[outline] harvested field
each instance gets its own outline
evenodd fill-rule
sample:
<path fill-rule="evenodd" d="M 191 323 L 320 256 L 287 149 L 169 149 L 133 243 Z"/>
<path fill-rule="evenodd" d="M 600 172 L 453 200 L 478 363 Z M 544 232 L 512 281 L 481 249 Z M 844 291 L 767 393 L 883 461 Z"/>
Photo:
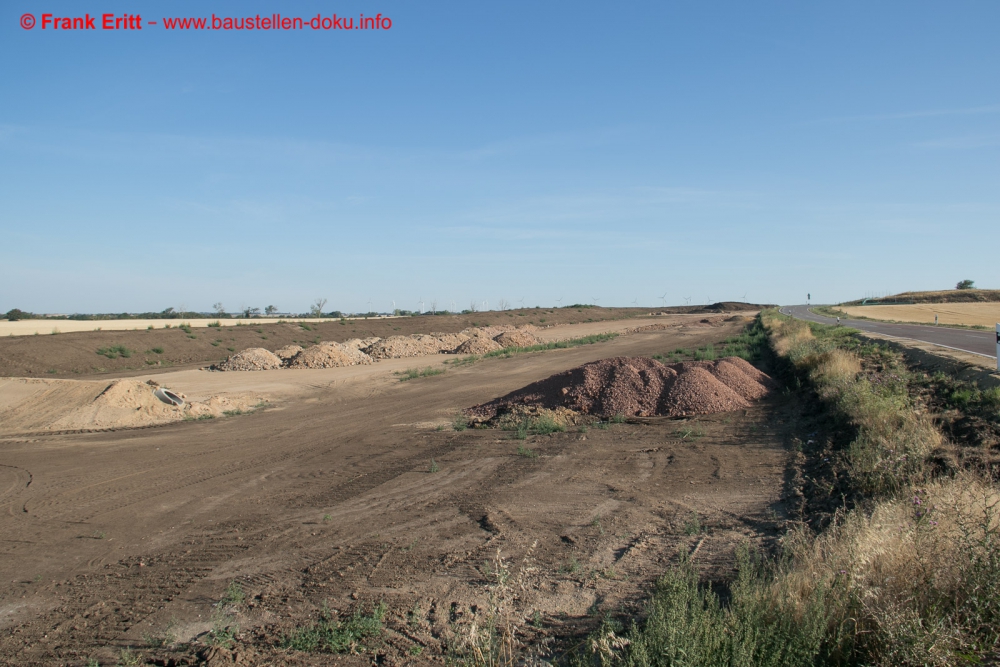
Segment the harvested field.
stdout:
<path fill-rule="evenodd" d="M 922 303 L 906 305 L 842 306 L 837 308 L 852 317 L 863 317 L 878 320 L 928 324 L 933 324 L 935 315 L 939 316 L 939 324 L 944 325 L 984 326 L 992 328 L 1000 319 L 1000 301 L 961 303 L 956 302 L 944 303 Z"/>
<path fill-rule="evenodd" d="M 299 383 L 301 393 L 246 417 L 180 422 L 148 430 L 1 437 L 0 497 L 7 507 L 0 515 L 0 663 L 27 665 L 117 663 L 124 646 L 154 664 L 195 664 L 199 653 L 225 665 L 235 651 L 241 665 L 367 663 L 375 656 L 386 664 L 414 663 L 418 645 L 421 660 L 441 662 L 449 656 L 445 645 L 480 617 L 489 599 L 482 568 L 499 548 L 516 573 L 528 556 L 530 585 L 517 603 L 520 617 L 539 619 L 518 636 L 536 646 L 565 646 L 596 626 L 606 611 L 630 613 L 679 548 L 692 552 L 706 576 L 717 580 L 731 572 L 736 544 L 772 541 L 782 512 L 781 489 L 789 454 L 782 444 L 796 428 L 767 401 L 736 413 L 682 422 L 627 424 L 511 440 L 493 430 L 452 431 L 450 424 L 461 406 L 511 392 L 542 378 L 606 357 L 633 357 L 719 342 L 739 329 L 677 328 L 625 336 L 601 344 L 487 361 L 400 384 L 390 370 L 406 368 L 406 359 L 359 367 L 240 374 L 187 371 L 157 375 L 159 382 L 193 396 L 223 387 L 264 386 L 270 380 Z M 325 603 L 336 620 L 370 610 L 381 600 L 387 605 L 383 634 L 360 656 L 336 657 L 283 648 L 280 639 L 318 620 Z M 238 626 L 231 650 L 209 647 L 215 624 Z M 4 392 L 0 394 L 26 401 L 33 388 Z M 705 527 L 702 534 L 690 533 L 691 521 Z M 165 378 L 186 378 L 183 387 Z M 169 632 L 176 644 L 160 641 Z"/>
<path fill-rule="evenodd" d="M 373 359 L 368 355 L 355 348 L 333 342 L 321 342 L 302 351 L 288 362 L 288 367 L 295 369 L 309 369 L 332 368 L 369 364 L 373 363 Z"/>
<path fill-rule="evenodd" d="M 514 330 L 516 331 L 505 332 L 498 335 L 492 339 L 496 342 L 503 348 L 518 347 L 527 347 L 542 343 L 539 339 L 529 332 L 522 330 Z"/>
<path fill-rule="evenodd" d="M 590 415 L 608 417 L 617 415 L 646 417 L 655 416 L 678 417 L 729 411 L 749 407 L 751 402 L 764 397 L 773 386 L 771 379 L 742 359 L 732 357 L 714 362 L 688 362 L 666 365 L 649 358 L 618 357 L 593 362 L 544 379 L 497 399 L 465 409 L 465 414 L 475 421 L 490 421 L 518 406 L 533 406 L 552 410 L 563 408 Z"/>
<path fill-rule="evenodd" d="M 213 370 L 226 371 L 260 371 L 277 369 L 282 367 L 282 359 L 275 354 L 263 348 L 251 348 L 239 352 L 229 357 L 224 361 L 214 366 Z"/>

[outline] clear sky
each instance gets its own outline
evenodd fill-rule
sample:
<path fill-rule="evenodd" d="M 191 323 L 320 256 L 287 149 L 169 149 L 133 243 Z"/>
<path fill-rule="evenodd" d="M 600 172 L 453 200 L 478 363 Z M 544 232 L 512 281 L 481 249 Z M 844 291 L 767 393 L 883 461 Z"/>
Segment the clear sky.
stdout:
<path fill-rule="evenodd" d="M 21 0 L 0 5 L 0 308 L 41 312 L 133 311 L 276 305 L 283 311 L 304 311 L 317 296 L 329 299 L 328 308 L 355 311 L 428 306 L 467 308 L 470 300 L 538 304 L 654 305 L 741 299 L 773 303 L 832 302 L 889 290 L 949 288 L 964 277 L 997 288 L 1000 230 L 1000 4 L 993 2 L 277 2 L 146 2 Z M 392 29 L 376 31 L 169 31 L 163 17 L 208 16 L 387 15 Z M 42 28 L 42 13 L 72 16 L 135 12 L 160 24 L 138 30 L 65 32 Z M 36 15 L 34 30 L 20 27 L 23 13 Z"/>

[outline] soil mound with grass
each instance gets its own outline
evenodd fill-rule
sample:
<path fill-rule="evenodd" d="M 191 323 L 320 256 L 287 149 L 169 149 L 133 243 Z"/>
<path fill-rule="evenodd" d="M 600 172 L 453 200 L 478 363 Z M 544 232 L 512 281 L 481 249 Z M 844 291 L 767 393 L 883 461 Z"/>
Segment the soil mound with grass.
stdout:
<path fill-rule="evenodd" d="M 478 355 L 496 351 L 503 349 L 502 346 L 491 338 L 483 336 L 476 336 L 464 342 L 454 350 L 454 354 Z"/>
<path fill-rule="evenodd" d="M 263 348 L 249 348 L 232 355 L 224 361 L 212 366 L 212 370 L 229 371 L 250 371 L 271 370 L 283 367 L 283 361 L 279 356 Z"/>
<path fill-rule="evenodd" d="M 618 357 L 593 362 L 549 377 L 489 402 L 466 409 L 464 413 L 474 421 L 483 422 L 490 421 L 523 406 L 533 406 L 550 410 L 562 408 L 600 417 L 623 416 L 654 416 L 677 417 L 728 411 L 749 407 L 751 402 L 767 395 L 774 386 L 770 378 L 742 359 L 731 357 L 717 361 L 685 362 L 667 365 L 646 357 Z"/>
<path fill-rule="evenodd" d="M 516 331 L 505 332 L 498 335 L 492 339 L 496 342 L 503 348 L 522 347 L 528 347 L 542 343 L 536 336 L 524 330 L 514 330 Z"/>
<path fill-rule="evenodd" d="M 310 369 L 331 368 L 370 364 L 374 362 L 371 357 L 357 349 L 334 342 L 322 342 L 303 350 L 288 362 L 288 367 L 296 369 Z"/>

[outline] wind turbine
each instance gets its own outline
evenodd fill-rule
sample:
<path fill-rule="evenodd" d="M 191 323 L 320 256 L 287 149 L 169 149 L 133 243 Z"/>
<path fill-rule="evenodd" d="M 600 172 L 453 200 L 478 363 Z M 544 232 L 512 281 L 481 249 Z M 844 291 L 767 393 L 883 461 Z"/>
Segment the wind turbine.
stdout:
<path fill-rule="evenodd" d="M 685 299 L 686 305 L 690 305 L 692 297 L 682 297 Z"/>
<path fill-rule="evenodd" d="M 522 309 L 524 308 L 524 303 L 525 297 L 521 297 L 519 300 L 521 310 Z"/>
<path fill-rule="evenodd" d="M 371 313 L 372 311 L 372 302 L 371 298 L 369 298 L 368 303 L 369 307 L 369 311 L 367 312 Z"/>
<path fill-rule="evenodd" d="M 638 298 L 636 297 L 637 298 L 633 300 L 632 304 L 635 306 L 637 306 L 637 302 Z"/>
<path fill-rule="evenodd" d="M 563 296 L 560 296 L 557 300 L 556 298 L 557 304 L 561 304 L 561 302 L 563 298 Z"/>
<path fill-rule="evenodd" d="M 662 307 L 665 307 L 665 297 L 667 293 L 664 293 L 664 295 L 660 296 L 661 302 Z"/>
<path fill-rule="evenodd" d="M 424 305 L 424 301 L 421 296 L 418 301 L 420 305 L 420 311 L 421 315 L 423 313 Z"/>
<path fill-rule="evenodd" d="M 742 299 L 746 304 L 746 301 L 747 293 L 744 293 L 743 297 L 742 295 Z"/>
<path fill-rule="evenodd" d="M 594 301 L 595 306 L 599 300 L 599 298 L 597 297 L 592 297 L 592 301 Z"/>

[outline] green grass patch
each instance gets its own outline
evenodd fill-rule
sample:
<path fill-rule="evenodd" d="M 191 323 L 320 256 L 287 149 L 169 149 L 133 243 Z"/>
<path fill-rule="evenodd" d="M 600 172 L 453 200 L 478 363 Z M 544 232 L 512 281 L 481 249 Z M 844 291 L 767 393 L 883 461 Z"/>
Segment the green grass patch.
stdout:
<path fill-rule="evenodd" d="M 135 351 L 133 351 L 121 344 L 108 347 L 100 348 L 96 351 L 97 354 L 104 356 L 110 359 L 115 359 L 120 357 L 127 358 L 131 357 Z"/>
<path fill-rule="evenodd" d="M 445 369 L 441 368 L 428 367 L 423 369 L 412 368 L 404 371 L 398 371 L 393 373 L 399 378 L 400 383 L 414 379 L 439 375 L 445 373 Z"/>
<path fill-rule="evenodd" d="M 341 621 L 336 620 L 325 606 L 320 615 L 320 619 L 306 627 L 300 628 L 283 638 L 281 643 L 284 648 L 307 652 L 319 652 L 337 654 L 363 652 L 368 642 L 380 637 L 384 631 L 383 620 L 388 607 L 382 602 L 369 615 L 359 611 Z"/>

